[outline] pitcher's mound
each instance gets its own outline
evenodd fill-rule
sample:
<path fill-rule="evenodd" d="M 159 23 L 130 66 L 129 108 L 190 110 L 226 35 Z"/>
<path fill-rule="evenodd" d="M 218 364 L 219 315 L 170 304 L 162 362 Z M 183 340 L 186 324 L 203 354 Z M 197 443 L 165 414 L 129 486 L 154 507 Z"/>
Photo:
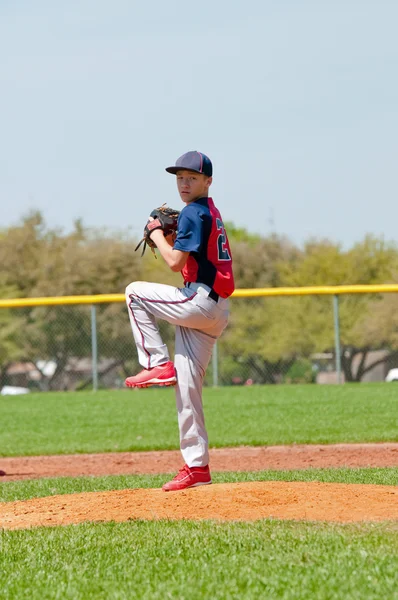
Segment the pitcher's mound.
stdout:
<path fill-rule="evenodd" d="M 300 520 L 347 522 L 364 521 L 398 520 L 398 487 L 357 484 L 353 485 L 312 482 L 258 482 L 210 485 L 179 492 L 166 493 L 159 489 L 130 489 L 119 491 L 97 492 L 63 495 L 0 504 L 0 526 L 6 529 L 75 524 L 87 521 L 125 521 L 135 519 L 181 519 L 254 520 L 268 518 Z"/>

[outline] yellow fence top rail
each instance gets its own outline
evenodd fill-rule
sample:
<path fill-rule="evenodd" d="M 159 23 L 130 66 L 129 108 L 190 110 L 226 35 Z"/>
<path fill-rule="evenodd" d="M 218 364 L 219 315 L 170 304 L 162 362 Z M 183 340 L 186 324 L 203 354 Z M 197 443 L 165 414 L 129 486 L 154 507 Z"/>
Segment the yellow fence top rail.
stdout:
<path fill-rule="evenodd" d="M 319 286 L 297 287 L 283 287 L 255 289 L 246 289 L 236 290 L 233 295 L 235 297 L 248 297 L 271 296 L 293 296 L 316 295 L 333 295 L 354 294 L 377 293 L 398 293 L 398 284 L 381 284 L 379 285 L 355 285 L 333 286 Z"/>
<path fill-rule="evenodd" d="M 379 285 L 355 285 L 333 286 L 287 287 L 266 288 L 244 289 L 238 289 L 233 293 L 233 297 L 255 297 L 278 296 L 332 295 L 354 294 L 377 293 L 398 293 L 398 284 L 383 284 Z M 102 294 L 100 295 L 67 296 L 28 298 L 6 299 L 0 299 L 0 308 L 32 307 L 41 306 L 71 305 L 115 303 L 125 302 L 125 298 L 124 294 Z"/>

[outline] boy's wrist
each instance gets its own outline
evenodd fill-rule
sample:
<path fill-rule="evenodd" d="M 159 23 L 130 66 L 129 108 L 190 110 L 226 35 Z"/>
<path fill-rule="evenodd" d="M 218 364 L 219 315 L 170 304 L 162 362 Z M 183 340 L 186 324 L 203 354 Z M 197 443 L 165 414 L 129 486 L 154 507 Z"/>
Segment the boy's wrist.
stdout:
<path fill-rule="evenodd" d="M 157 243 L 156 239 L 157 240 L 164 237 L 163 232 L 161 228 L 158 228 L 151 232 L 150 238 L 153 242 Z"/>

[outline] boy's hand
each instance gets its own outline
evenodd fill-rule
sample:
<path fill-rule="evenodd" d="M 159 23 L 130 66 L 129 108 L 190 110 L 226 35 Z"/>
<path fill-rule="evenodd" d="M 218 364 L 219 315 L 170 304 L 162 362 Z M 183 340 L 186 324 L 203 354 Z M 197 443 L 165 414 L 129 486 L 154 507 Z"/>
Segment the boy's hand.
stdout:
<path fill-rule="evenodd" d="M 161 230 L 169 245 L 173 245 L 176 236 L 178 217 L 181 211 L 167 207 L 165 204 L 160 207 L 152 211 L 144 230 L 144 234 L 142 239 L 137 246 L 135 250 L 139 248 L 142 243 L 144 243 L 142 254 L 143 255 L 148 244 L 156 258 L 154 250 L 157 247 L 156 242 L 153 238 L 153 235 L 156 230 Z M 172 244 L 167 238 L 171 235 Z M 155 238 L 160 234 L 155 234 Z"/>

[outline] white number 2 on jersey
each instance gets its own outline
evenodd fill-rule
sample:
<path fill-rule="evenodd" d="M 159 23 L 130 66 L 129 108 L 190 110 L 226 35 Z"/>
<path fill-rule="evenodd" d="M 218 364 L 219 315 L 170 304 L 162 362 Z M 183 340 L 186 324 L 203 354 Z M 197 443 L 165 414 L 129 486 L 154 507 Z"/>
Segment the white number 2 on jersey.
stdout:
<path fill-rule="evenodd" d="M 217 227 L 217 231 L 220 232 L 217 239 L 218 253 L 218 261 L 230 261 L 231 259 L 226 243 L 227 242 L 226 237 L 224 226 L 221 220 L 217 218 L 216 221 Z"/>

